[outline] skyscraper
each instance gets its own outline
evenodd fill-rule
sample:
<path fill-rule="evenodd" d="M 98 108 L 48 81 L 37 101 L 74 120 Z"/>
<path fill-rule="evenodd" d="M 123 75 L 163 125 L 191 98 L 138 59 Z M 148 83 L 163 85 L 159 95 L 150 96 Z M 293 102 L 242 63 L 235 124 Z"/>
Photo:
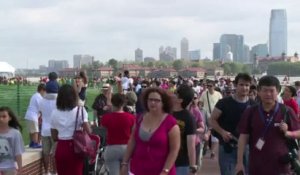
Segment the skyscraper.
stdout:
<path fill-rule="evenodd" d="M 230 51 L 232 52 L 233 56 L 233 61 L 239 62 L 243 62 L 244 52 L 244 39 L 243 35 L 229 34 L 223 34 L 220 39 L 221 56 L 221 60 L 225 59 L 227 57 L 227 53 Z"/>
<path fill-rule="evenodd" d="M 189 58 L 189 43 L 187 39 L 185 38 L 184 37 L 181 41 L 181 59 L 188 60 Z"/>
<path fill-rule="evenodd" d="M 135 61 L 138 62 L 143 62 L 143 50 L 139 48 L 138 47 L 135 51 Z"/>
<path fill-rule="evenodd" d="M 74 55 L 73 58 L 73 67 L 76 68 L 81 68 L 82 65 L 92 65 L 94 60 L 94 56 L 86 55 Z"/>
<path fill-rule="evenodd" d="M 159 60 L 164 61 L 172 61 L 176 60 L 177 56 L 177 49 L 174 47 L 167 46 L 165 49 L 161 46 L 159 49 Z"/>
<path fill-rule="evenodd" d="M 273 9 L 271 12 L 270 24 L 269 39 L 269 43 L 270 55 L 273 56 L 281 56 L 283 52 L 286 54 L 287 54 L 287 21 L 286 10 L 282 9 Z"/>
<path fill-rule="evenodd" d="M 250 49 L 248 45 L 244 45 L 244 46 L 243 60 L 242 61 L 243 63 L 250 62 Z"/>
<path fill-rule="evenodd" d="M 253 60 L 255 57 L 256 56 L 265 57 L 268 53 L 268 45 L 266 44 L 258 44 L 256 45 L 251 48 L 250 57 L 250 61 L 253 62 Z"/>
<path fill-rule="evenodd" d="M 54 71 L 56 72 L 65 68 L 68 68 L 69 66 L 68 61 L 66 60 L 49 60 L 48 63 L 48 71 L 51 72 L 49 71 Z"/>
<path fill-rule="evenodd" d="M 220 60 L 221 58 L 221 50 L 220 43 L 213 43 L 213 60 Z"/>
<path fill-rule="evenodd" d="M 201 53 L 200 49 L 196 50 L 189 51 L 189 60 L 192 61 L 199 61 L 201 57 Z"/>

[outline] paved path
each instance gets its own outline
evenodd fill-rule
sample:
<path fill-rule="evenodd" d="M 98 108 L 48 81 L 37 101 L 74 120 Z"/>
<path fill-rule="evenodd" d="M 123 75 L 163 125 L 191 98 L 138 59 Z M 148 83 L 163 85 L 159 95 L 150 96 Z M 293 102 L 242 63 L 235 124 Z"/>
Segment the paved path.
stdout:
<path fill-rule="evenodd" d="M 214 159 L 212 159 L 208 156 L 211 154 L 208 153 L 203 159 L 203 164 L 198 175 L 220 175 L 219 171 L 218 160 L 217 153 L 216 156 Z"/>

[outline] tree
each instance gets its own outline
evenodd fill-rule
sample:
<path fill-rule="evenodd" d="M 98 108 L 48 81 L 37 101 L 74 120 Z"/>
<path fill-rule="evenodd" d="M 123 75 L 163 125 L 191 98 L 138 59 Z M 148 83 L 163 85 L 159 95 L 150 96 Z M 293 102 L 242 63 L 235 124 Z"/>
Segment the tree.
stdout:
<path fill-rule="evenodd" d="M 92 68 L 94 69 L 97 69 L 103 66 L 103 62 L 102 64 L 98 59 L 96 62 L 95 60 L 92 64 Z"/>
<path fill-rule="evenodd" d="M 152 67 L 150 68 L 154 67 L 154 63 L 152 62 L 148 62 L 147 65 L 147 67 Z"/>
<path fill-rule="evenodd" d="M 180 58 L 180 60 L 175 60 L 173 63 L 173 68 L 178 71 L 179 70 L 183 68 L 184 66 L 183 62 Z"/>
<path fill-rule="evenodd" d="M 115 71 L 118 67 L 118 61 L 113 58 L 108 61 L 108 65 L 110 65 Z"/>

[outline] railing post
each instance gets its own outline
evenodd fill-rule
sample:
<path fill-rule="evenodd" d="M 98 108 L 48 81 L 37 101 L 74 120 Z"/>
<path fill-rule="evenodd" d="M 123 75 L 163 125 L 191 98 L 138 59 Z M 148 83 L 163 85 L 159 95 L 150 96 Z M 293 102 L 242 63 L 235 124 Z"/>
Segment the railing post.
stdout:
<path fill-rule="evenodd" d="M 17 82 L 17 112 L 19 117 L 21 115 L 20 110 L 20 83 L 18 79 Z"/>

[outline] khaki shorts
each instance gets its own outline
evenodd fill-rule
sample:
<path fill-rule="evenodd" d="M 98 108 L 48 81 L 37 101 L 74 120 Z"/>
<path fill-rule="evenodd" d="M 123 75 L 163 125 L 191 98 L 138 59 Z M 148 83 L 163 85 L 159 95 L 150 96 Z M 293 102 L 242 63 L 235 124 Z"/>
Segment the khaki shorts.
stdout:
<path fill-rule="evenodd" d="M 39 127 L 37 122 L 30 120 L 26 120 L 27 127 L 30 134 L 34 133 L 38 133 L 39 131 Z"/>
<path fill-rule="evenodd" d="M 51 136 L 46 136 L 48 137 L 42 137 L 42 151 L 44 155 L 53 155 L 53 157 L 56 149 L 56 142 L 54 142 Z"/>

